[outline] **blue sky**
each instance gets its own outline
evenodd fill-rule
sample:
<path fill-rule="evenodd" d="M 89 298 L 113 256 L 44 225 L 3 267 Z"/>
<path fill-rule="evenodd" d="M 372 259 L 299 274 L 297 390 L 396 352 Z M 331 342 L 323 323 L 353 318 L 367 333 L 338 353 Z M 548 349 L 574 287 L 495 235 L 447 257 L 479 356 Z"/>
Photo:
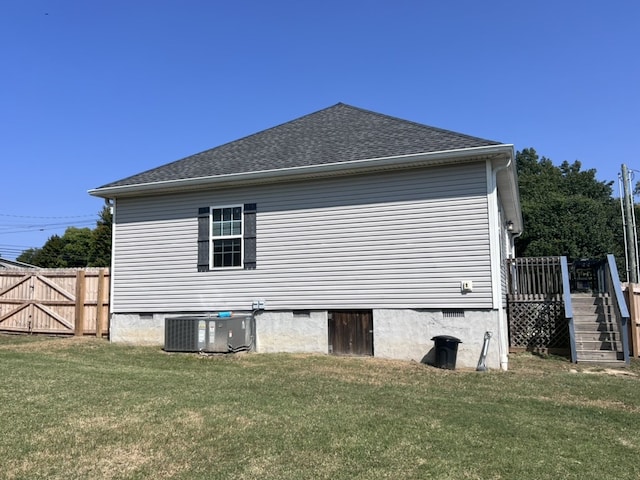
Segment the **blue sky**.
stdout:
<path fill-rule="evenodd" d="M 0 255 L 10 259 L 27 247 L 41 247 L 50 235 L 63 234 L 66 226 L 94 226 L 103 201 L 87 195 L 87 190 L 239 138 L 341 102 L 425 124 L 515 145 L 516 150 L 531 147 L 557 164 L 580 159 L 584 169 L 596 168 L 600 180 L 616 180 L 621 164 L 640 170 L 636 144 L 640 128 L 640 3 L 633 0 L 498 1 L 456 0 L 335 1 L 93 0 L 5 0 L 0 3 L 0 156 L 3 174 L 0 192 Z"/>

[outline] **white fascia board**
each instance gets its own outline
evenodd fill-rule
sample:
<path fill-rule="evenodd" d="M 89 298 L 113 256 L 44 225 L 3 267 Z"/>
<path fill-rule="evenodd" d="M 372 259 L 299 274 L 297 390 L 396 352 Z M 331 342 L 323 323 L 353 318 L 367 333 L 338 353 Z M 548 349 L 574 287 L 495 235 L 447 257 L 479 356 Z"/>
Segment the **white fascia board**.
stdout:
<path fill-rule="evenodd" d="M 317 177 L 370 172 L 380 170 L 397 169 L 441 164 L 457 163 L 479 158 L 486 158 L 496 155 L 500 156 L 507 155 L 512 159 L 514 146 L 503 144 L 489 146 L 406 155 L 315 165 L 203 177 L 136 184 L 92 189 L 87 192 L 91 195 L 104 198 L 114 198 L 126 196 L 137 196 L 206 188 L 213 186 L 231 186 Z"/>

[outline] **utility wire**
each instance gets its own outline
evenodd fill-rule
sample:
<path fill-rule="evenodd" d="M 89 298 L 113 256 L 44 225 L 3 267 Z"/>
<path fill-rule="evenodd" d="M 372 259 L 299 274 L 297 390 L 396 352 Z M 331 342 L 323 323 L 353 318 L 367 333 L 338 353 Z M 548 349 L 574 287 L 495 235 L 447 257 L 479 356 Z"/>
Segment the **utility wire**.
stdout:
<path fill-rule="evenodd" d="M 22 228 L 18 225 L 14 225 L 10 227 L 6 227 L 0 226 L 0 235 L 5 234 L 22 233 L 38 231 L 53 230 L 65 229 L 69 227 L 73 227 L 80 228 L 93 226 L 95 223 L 95 221 L 79 222 L 73 225 L 69 225 L 68 223 L 54 224 L 30 225 L 26 225 Z M 12 228 L 15 230 L 4 230 L 4 228 Z"/>
<path fill-rule="evenodd" d="M 48 219 L 59 219 L 82 218 L 95 218 L 97 214 L 87 215 L 83 215 L 61 216 L 44 216 L 22 215 L 8 214 L 0 213 L 0 216 L 6 217 L 21 218 L 25 218 Z"/>

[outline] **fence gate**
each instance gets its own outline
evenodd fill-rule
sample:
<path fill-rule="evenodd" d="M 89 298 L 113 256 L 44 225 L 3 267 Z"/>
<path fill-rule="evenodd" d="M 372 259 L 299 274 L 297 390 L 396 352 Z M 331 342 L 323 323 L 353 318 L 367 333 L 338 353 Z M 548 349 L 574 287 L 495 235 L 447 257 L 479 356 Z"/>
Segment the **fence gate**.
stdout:
<path fill-rule="evenodd" d="M 101 336 L 108 333 L 107 321 L 109 306 L 109 276 L 108 269 L 44 269 L 16 270 L 8 269 L 0 272 L 0 331 L 28 333 L 91 335 Z"/>

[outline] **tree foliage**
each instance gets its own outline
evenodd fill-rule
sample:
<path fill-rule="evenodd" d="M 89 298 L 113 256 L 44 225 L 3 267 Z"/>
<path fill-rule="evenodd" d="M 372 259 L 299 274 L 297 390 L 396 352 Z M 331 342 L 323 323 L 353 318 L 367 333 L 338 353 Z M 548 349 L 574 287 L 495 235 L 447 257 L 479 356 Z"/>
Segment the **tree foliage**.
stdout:
<path fill-rule="evenodd" d="M 517 256 L 566 256 L 571 260 L 583 258 L 598 259 L 609 253 L 624 257 L 621 220 L 619 205 L 612 197 L 612 182 L 597 181 L 595 169 L 581 170 L 581 163 L 577 161 L 570 163 L 566 161 L 559 166 L 554 166 L 551 160 L 545 157 L 540 158 L 534 149 L 530 148 L 517 152 L 516 159 L 524 223 L 524 233 L 516 240 Z"/>
<path fill-rule="evenodd" d="M 99 215 L 96 227 L 93 231 L 91 245 L 89 252 L 89 266 L 99 267 L 111 265 L 112 220 L 113 221 L 111 209 L 105 206 Z"/>
<path fill-rule="evenodd" d="M 112 215 L 110 209 L 105 206 L 99 214 L 99 218 L 95 229 L 86 228 L 68 227 L 62 236 L 52 235 L 41 248 L 33 248 L 25 250 L 16 260 L 22 262 L 45 268 L 77 268 L 90 266 L 101 267 L 109 266 L 111 261 L 111 241 Z"/>

